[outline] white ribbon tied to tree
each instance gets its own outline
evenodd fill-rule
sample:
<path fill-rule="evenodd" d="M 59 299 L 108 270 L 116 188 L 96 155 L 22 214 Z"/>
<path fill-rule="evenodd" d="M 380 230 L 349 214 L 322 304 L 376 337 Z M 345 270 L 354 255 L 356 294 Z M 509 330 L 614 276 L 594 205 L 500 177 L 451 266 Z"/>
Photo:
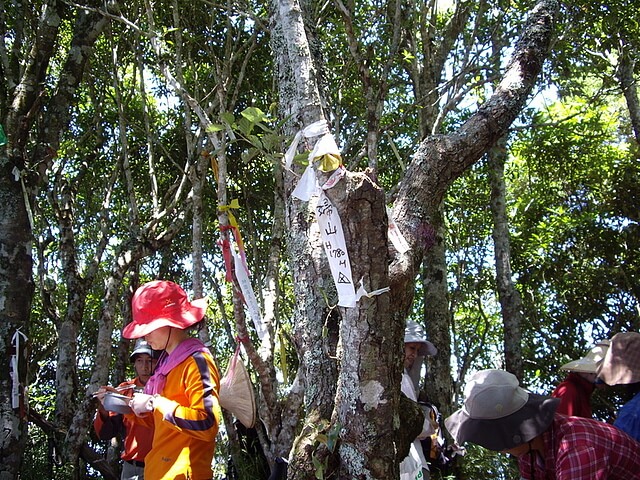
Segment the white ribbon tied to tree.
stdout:
<path fill-rule="evenodd" d="M 303 137 L 310 138 L 319 136 L 329 132 L 326 120 L 322 119 L 309 125 L 297 133 L 289 148 L 285 154 L 285 163 L 287 168 L 290 168 L 292 163 L 300 141 Z M 309 155 L 309 164 L 311 165 L 314 153 L 315 149 Z"/>
<path fill-rule="evenodd" d="M 19 370 L 20 344 L 21 339 L 26 342 L 28 338 L 25 334 L 21 332 L 19 328 L 18 328 L 12 337 L 12 344 L 16 352 L 11 357 L 11 372 L 10 372 L 12 380 L 12 408 L 16 409 L 20 407 L 20 393 Z"/>
<path fill-rule="evenodd" d="M 319 192 L 319 200 L 316 206 L 316 214 L 325 251 L 338 294 L 338 305 L 345 307 L 356 307 L 356 295 L 352 275 L 351 267 L 346 245 L 342 223 L 337 210 L 325 193 L 325 185 Z M 332 176 L 341 171 L 344 176 L 344 168 L 340 167 Z M 331 182 L 331 179 L 327 183 Z"/>
<path fill-rule="evenodd" d="M 266 334 L 267 330 L 261 315 L 260 310 L 250 279 L 249 271 L 247 266 L 232 244 L 231 249 L 235 265 L 235 272 L 237 281 L 245 301 L 245 304 L 256 329 L 259 338 L 262 342 Z"/>
<path fill-rule="evenodd" d="M 290 167 L 300 140 L 303 136 L 308 138 L 323 135 L 310 153 L 308 165 L 292 195 L 304 201 L 308 201 L 314 196 L 318 196 L 318 202 L 315 208 L 321 237 L 338 294 L 338 305 L 344 307 L 355 307 L 358 300 L 363 296 L 371 297 L 388 291 L 388 287 L 367 293 L 361 285 L 357 293 L 355 289 L 350 262 L 341 219 L 337 209 L 330 200 L 325 191 L 336 185 L 346 175 L 346 169 L 341 165 L 333 171 L 331 176 L 323 186 L 318 185 L 314 169 L 314 161 L 326 155 L 341 156 L 334 138 L 330 132 L 324 119 L 307 127 L 297 134 L 292 144 L 285 155 L 286 166 Z"/>
<path fill-rule="evenodd" d="M 343 177 L 346 171 L 343 167 L 338 168 L 324 185 L 320 187 L 317 182 L 313 164 L 315 159 L 327 155 L 341 156 L 333 135 L 329 133 L 326 121 L 322 120 L 310 125 L 298 133 L 285 155 L 285 163 L 289 168 L 292 162 L 300 140 L 303 136 L 308 138 L 323 135 L 308 156 L 309 160 L 308 165 L 292 194 L 303 201 L 309 201 L 313 195 L 319 197 L 316 209 L 316 215 L 324 248 L 338 294 L 338 305 L 345 307 L 356 307 L 356 297 L 349 258 L 341 220 L 337 210 L 323 191 L 332 187 Z"/>

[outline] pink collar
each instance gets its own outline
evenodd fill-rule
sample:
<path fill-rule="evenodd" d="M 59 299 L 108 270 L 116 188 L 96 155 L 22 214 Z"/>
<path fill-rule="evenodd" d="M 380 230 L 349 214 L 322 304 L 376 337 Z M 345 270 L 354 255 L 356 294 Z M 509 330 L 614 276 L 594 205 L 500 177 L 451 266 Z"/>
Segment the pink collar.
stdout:
<path fill-rule="evenodd" d="M 169 354 L 163 352 L 159 360 L 154 373 L 147 382 L 144 389 L 144 393 L 149 394 L 156 394 L 161 393 L 165 385 L 167 376 L 172 369 L 197 352 L 201 352 L 210 353 L 207 347 L 197 338 L 193 337 L 187 339 L 182 342 Z"/>

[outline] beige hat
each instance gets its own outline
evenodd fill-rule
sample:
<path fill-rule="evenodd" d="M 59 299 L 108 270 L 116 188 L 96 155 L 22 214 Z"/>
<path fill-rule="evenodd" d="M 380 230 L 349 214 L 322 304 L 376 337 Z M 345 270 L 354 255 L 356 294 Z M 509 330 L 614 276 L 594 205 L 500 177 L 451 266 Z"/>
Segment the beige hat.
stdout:
<path fill-rule="evenodd" d="M 231 413 L 247 428 L 251 428 L 255 425 L 256 417 L 256 407 L 253 387 L 248 373 L 244 364 L 238 354 L 238 349 L 229 361 L 226 373 L 221 380 L 219 396 L 220 406 Z"/>
<path fill-rule="evenodd" d="M 465 387 L 465 401 L 463 407 L 454 413 L 445 420 L 445 425 L 458 444 L 469 441 L 495 451 L 504 451 L 528 442 L 544 432 L 551 424 L 560 399 L 547 397 L 528 392 L 519 386 L 518 379 L 512 374 L 503 370 L 490 369 L 480 371 L 473 375 Z"/>
<path fill-rule="evenodd" d="M 559 368 L 563 370 L 584 373 L 596 373 L 597 369 L 604 358 L 609 347 L 610 341 L 608 340 L 601 340 L 583 357 L 577 360 L 574 360 L 563 365 Z"/>
<path fill-rule="evenodd" d="M 623 332 L 615 335 L 611 338 L 609 348 L 604 358 L 597 371 L 597 377 L 608 385 L 631 384 L 640 382 L 640 333 L 634 332 Z"/>

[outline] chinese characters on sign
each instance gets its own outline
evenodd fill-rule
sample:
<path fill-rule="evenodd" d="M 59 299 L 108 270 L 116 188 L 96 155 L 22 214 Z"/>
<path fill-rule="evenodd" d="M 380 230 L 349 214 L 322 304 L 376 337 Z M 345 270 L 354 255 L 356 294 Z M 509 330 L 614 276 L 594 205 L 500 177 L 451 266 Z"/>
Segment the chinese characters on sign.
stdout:
<path fill-rule="evenodd" d="M 316 214 L 319 225 L 324 248 L 327 256 L 331 271 L 338 293 L 339 300 L 338 305 L 345 307 L 355 307 L 356 302 L 355 289 L 352 277 L 351 267 L 347 251 L 341 220 L 336 209 L 326 195 L 324 191 L 321 191 L 316 210 Z"/>

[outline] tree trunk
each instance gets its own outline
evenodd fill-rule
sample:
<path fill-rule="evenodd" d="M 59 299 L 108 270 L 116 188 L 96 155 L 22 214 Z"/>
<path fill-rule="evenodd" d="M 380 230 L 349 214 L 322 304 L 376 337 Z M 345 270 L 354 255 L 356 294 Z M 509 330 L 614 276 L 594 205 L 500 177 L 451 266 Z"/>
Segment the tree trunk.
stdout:
<path fill-rule="evenodd" d="M 289 478 L 301 479 L 314 478 L 313 460 L 316 437 L 330 426 L 337 380 L 334 340 L 337 336 L 337 310 L 333 311 L 323 297 L 323 292 L 333 295 L 335 291 L 317 229 L 313 229 L 314 215 L 307 203 L 290 196 L 303 169 L 294 163 L 291 172 L 284 172 L 283 191 L 286 199 L 285 216 L 288 256 L 293 277 L 294 295 L 297 301 L 293 320 L 295 345 L 300 364 L 294 384 L 293 396 L 304 396 L 305 415 L 309 419 L 296 439 L 295 427 L 297 423 L 288 418 L 285 425 L 267 425 L 267 429 L 279 432 L 272 446 L 273 456 L 290 458 Z M 280 101 L 280 117 L 292 119 L 288 125 L 288 133 L 295 134 L 297 130 L 323 118 L 313 62 L 305 32 L 300 5 L 296 1 L 276 0 L 272 3 L 271 26 L 271 43 L 274 54 Z M 326 451 L 317 454 L 327 458 Z"/>
<path fill-rule="evenodd" d="M 638 97 L 638 87 L 634 75 L 635 66 L 636 62 L 632 56 L 634 52 L 630 51 L 632 47 L 624 37 L 620 39 L 619 63 L 617 74 L 621 89 L 626 101 L 635 138 L 637 143 L 640 144 L 640 101 Z"/>
<path fill-rule="evenodd" d="M 440 209 L 432 214 L 433 222 L 433 246 L 426 251 L 423 266 L 424 305 L 424 315 L 428 339 L 435 345 L 438 351 L 436 356 L 427 359 L 426 395 L 429 401 L 438 408 L 444 417 L 453 412 L 453 383 L 451 373 L 451 314 L 449 308 L 446 256 L 446 247 L 442 211 Z"/>
<path fill-rule="evenodd" d="M 400 436 L 399 413 L 402 341 L 404 330 L 404 318 L 396 315 L 391 307 L 392 294 L 384 293 L 370 298 L 362 297 L 355 308 L 344 308 L 340 329 L 341 349 L 339 353 L 340 367 L 335 408 L 332 420 L 333 428 L 340 428 L 339 443 L 340 465 L 337 478 L 352 479 L 383 479 L 396 478 L 401 459 L 396 444 Z M 337 206 L 344 229 L 354 281 L 359 282 L 362 278 L 365 291 L 371 292 L 388 286 L 388 261 L 387 222 L 384 193 L 365 174 L 347 174 L 345 178 L 326 192 L 333 204 Z"/>
<path fill-rule="evenodd" d="M 523 320 L 522 300 L 519 292 L 513 282 L 510 260 L 511 254 L 510 247 L 509 228 L 506 210 L 506 189 L 504 177 L 504 169 L 507 153 L 505 145 L 506 139 L 502 138 L 495 147 L 488 152 L 489 164 L 489 174 L 491 189 L 491 209 L 493 220 L 493 230 L 494 252 L 496 267 L 496 280 L 504 327 L 504 343 L 505 369 L 515 375 L 518 379 L 523 379 L 523 366 L 521 341 L 522 337 L 521 328 Z"/>
<path fill-rule="evenodd" d="M 0 415 L 0 426 L 3 433 L 0 443 L 0 479 L 9 480 L 18 478 L 22 455 L 27 438 L 26 409 L 24 394 L 27 375 L 27 344 L 19 332 L 28 337 L 30 312 L 34 287 L 32 275 L 31 227 L 25 201 L 26 195 L 21 184 L 22 179 L 16 173 L 16 169 L 21 170 L 22 159 L 18 157 L 8 157 L 3 148 L 0 152 L 0 246 L 0 336 Z M 19 364 L 16 372 L 11 362 L 13 355 Z M 18 405 L 14 407 L 12 403 L 13 394 L 17 394 Z M 14 348 L 19 345 L 18 351 Z"/>

